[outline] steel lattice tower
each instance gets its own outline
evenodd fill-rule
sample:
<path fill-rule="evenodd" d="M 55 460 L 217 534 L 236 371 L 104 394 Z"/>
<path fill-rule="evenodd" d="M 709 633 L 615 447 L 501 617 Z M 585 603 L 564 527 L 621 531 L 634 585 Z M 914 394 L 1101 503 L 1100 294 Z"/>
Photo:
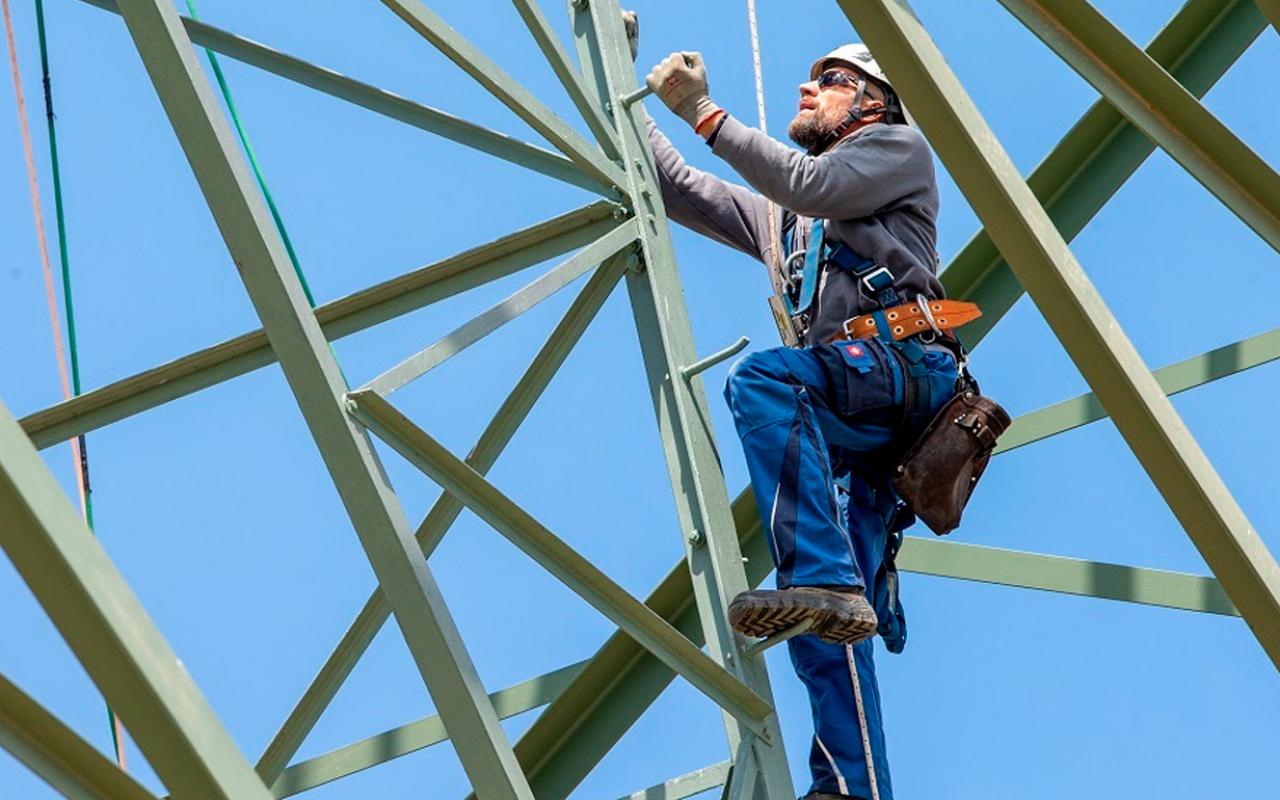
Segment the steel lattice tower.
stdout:
<path fill-rule="evenodd" d="M 382 2 L 553 146 L 554 154 L 176 13 L 167 0 L 85 0 L 122 15 L 262 323 L 256 330 L 16 420 L 0 406 L 0 543 L 174 797 L 241 799 L 290 795 L 449 738 L 479 798 L 565 797 L 677 675 L 723 709 L 728 759 L 633 796 L 678 799 L 724 784 L 727 798 L 794 798 L 762 652 L 769 644 L 733 635 L 724 616 L 730 598 L 765 579 L 771 561 L 750 493 L 729 498 L 715 449 L 701 372 L 742 347 L 700 358 L 695 348 L 616 0 L 569 0 L 575 59 L 532 0 L 512 1 L 596 140 L 582 136 L 418 0 Z M 1280 176 L 1197 101 L 1265 26 L 1280 23 L 1276 1 L 1191 0 L 1144 51 L 1083 0 L 1001 0 L 1002 4 L 1103 95 L 1026 181 L 1021 176 L 904 0 L 839 0 L 841 8 L 891 76 L 920 127 L 985 226 L 943 273 L 949 296 L 979 302 L 986 314 L 966 340 L 975 347 L 1025 290 L 1094 391 L 1019 419 L 1000 447 L 1008 451 L 1108 415 L 1214 573 L 1213 578 L 911 537 L 899 560 L 908 571 L 1242 617 L 1273 662 L 1280 667 L 1280 570 L 1166 396 L 1280 357 L 1280 334 L 1274 331 L 1150 372 L 1066 245 L 1154 149 L 1162 148 L 1272 247 L 1280 249 Z M 380 583 L 255 766 L 244 759 L 133 594 L 40 460 L 38 450 L 278 361 Z M 198 45 L 601 196 L 599 201 L 312 310 L 197 56 Z M 676 504 L 685 556 L 647 599 L 637 600 L 484 477 L 618 282 L 627 284 Z M 491 694 L 483 687 L 425 558 L 466 507 L 616 625 L 618 631 L 588 660 Z M 466 458 L 456 456 L 390 402 L 390 394 L 587 273 L 589 278 Z M 307 761 L 291 763 L 304 739 L 385 621 L 394 616 L 439 715 Z M 327 343 L 552 257 L 573 253 L 513 296 L 354 391 L 348 388 Z M 0 678 L 0 744 L 68 797 L 147 798 L 151 795 L 15 686 Z M 369 436 L 381 439 L 446 490 L 416 529 L 409 524 Z M 545 711 L 513 747 L 498 719 L 545 705 Z"/>

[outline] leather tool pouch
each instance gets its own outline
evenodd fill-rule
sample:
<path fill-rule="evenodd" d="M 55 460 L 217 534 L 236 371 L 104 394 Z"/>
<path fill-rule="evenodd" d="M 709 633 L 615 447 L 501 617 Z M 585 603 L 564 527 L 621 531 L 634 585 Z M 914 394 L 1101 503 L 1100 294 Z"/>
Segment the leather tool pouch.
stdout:
<path fill-rule="evenodd" d="M 975 388 L 965 388 L 945 404 L 898 463 L 894 473 L 894 486 L 900 497 L 925 524 L 938 535 L 945 535 L 958 526 L 965 506 L 986 466 L 999 436 L 1006 430 L 1011 421 L 1008 413 L 995 402 L 980 395 Z"/>

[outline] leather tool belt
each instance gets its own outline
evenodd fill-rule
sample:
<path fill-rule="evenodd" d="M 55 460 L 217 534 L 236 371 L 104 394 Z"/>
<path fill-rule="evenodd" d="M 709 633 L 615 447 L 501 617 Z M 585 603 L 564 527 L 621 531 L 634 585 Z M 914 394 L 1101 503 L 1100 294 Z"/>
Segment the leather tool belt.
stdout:
<path fill-rule="evenodd" d="M 885 309 L 883 315 L 889 327 L 888 331 L 878 332 L 876 322 L 877 313 L 860 315 L 847 320 L 842 324 L 842 332 L 834 335 L 830 341 L 867 338 L 878 335 L 898 341 L 917 334 L 932 332 L 951 338 L 955 336 L 949 331 L 981 316 L 981 311 L 975 303 L 943 299 L 927 301 L 924 305 L 917 302 L 905 303 Z"/>

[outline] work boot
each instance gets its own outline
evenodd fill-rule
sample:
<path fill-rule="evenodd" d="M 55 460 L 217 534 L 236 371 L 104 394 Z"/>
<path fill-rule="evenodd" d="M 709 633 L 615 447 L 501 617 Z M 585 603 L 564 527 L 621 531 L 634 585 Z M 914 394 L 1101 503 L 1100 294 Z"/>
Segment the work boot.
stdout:
<path fill-rule="evenodd" d="M 734 598 L 728 609 L 729 623 L 736 630 L 748 636 L 767 637 L 784 631 L 805 620 L 811 620 L 809 631 L 825 641 L 842 644 L 856 644 L 874 635 L 879 620 L 860 587 L 793 587 L 788 589 L 746 591 Z"/>

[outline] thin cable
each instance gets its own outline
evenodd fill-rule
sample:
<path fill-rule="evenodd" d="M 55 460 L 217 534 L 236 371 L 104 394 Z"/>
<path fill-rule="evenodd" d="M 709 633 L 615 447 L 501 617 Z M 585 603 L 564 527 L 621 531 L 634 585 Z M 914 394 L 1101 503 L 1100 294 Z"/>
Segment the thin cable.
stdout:
<path fill-rule="evenodd" d="M 311 308 L 315 309 L 316 301 L 303 271 L 281 215 L 275 202 L 239 114 L 216 54 L 211 49 L 205 48 L 205 52 L 243 149 L 286 250 L 293 268 Z M 329 348 L 344 383 L 349 388 L 350 384 L 338 360 L 335 346 L 330 341 Z M 185 0 L 192 20 L 200 19 L 194 0 Z"/>
<path fill-rule="evenodd" d="M 315 307 L 316 303 L 272 194 L 269 189 L 253 148 L 241 120 L 216 54 L 206 47 L 205 52 L 250 166 L 283 242 L 293 267 L 311 307 Z M 200 19 L 194 0 L 185 0 L 192 20 Z"/>
<path fill-rule="evenodd" d="M 759 128 L 763 132 L 767 133 L 767 126 L 762 68 L 755 0 L 747 0 L 748 19 L 753 61 Z M 776 220 L 776 205 L 769 199 L 767 206 L 767 222 L 770 234 L 770 258 L 773 269 L 780 271 L 779 233 Z"/>
<path fill-rule="evenodd" d="M 57 365 L 64 400 L 79 395 L 81 390 L 67 246 L 54 122 L 50 76 L 42 1 L 37 0 L 35 5 L 54 186 L 55 206 L 58 230 L 64 300 L 68 325 L 68 340 L 71 359 L 70 378 L 65 356 L 55 290 L 40 200 L 38 183 L 9 4 L 8 0 L 0 0 L 9 55 L 33 211 L 36 234 L 41 261 Z M 91 532 L 94 527 L 86 441 L 82 434 L 71 441 L 72 460 L 83 515 Z M 126 769 L 123 727 L 109 705 L 107 711 L 117 763 L 122 770 Z"/>

